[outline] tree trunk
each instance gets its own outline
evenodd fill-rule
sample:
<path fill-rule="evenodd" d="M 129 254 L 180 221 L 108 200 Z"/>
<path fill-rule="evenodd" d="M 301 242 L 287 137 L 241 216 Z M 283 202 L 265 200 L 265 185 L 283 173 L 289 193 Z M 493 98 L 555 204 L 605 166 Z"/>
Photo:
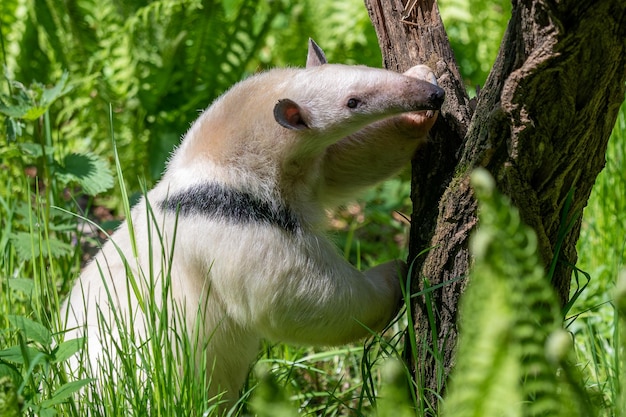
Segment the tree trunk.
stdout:
<path fill-rule="evenodd" d="M 424 407 L 436 409 L 437 396 L 443 392 L 445 380 L 454 362 L 453 351 L 457 339 L 456 316 L 458 301 L 466 285 L 465 280 L 471 261 L 467 248 L 469 235 L 476 223 L 476 204 L 467 180 L 472 169 L 481 165 L 492 173 L 501 192 L 507 194 L 519 209 L 523 220 L 535 230 L 539 240 L 540 253 L 562 305 L 568 300 L 572 266 L 577 260 L 575 245 L 579 237 L 581 214 L 598 174 L 604 166 L 606 146 L 624 96 L 626 77 L 626 3 L 622 0 L 603 0 L 598 2 L 531 0 L 513 0 L 512 15 L 495 63 L 477 102 L 469 101 L 434 0 L 418 0 L 413 8 L 405 12 L 401 0 L 364 0 L 377 32 L 386 68 L 401 71 L 419 63 L 427 64 L 434 70 L 447 95 L 440 117 L 432 131 L 430 146 L 414 158 L 412 170 L 412 193 L 413 205 L 409 260 L 412 264 L 411 293 L 421 293 L 413 299 L 413 315 L 418 351 L 413 353 L 415 375 L 424 393 Z"/>

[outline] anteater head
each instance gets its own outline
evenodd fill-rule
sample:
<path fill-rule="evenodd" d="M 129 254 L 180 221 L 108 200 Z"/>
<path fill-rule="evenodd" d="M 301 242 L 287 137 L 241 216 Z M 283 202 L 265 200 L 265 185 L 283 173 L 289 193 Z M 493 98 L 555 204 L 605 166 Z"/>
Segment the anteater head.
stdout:
<path fill-rule="evenodd" d="M 329 64 L 305 69 L 276 69 L 252 77 L 237 84 L 214 103 L 197 121 L 185 138 L 185 142 L 189 142 L 190 155 L 207 155 L 213 159 L 228 158 L 246 151 L 271 155 L 281 155 L 309 153 L 321 153 L 331 144 L 371 123 L 384 118 L 402 113 L 423 110 L 438 110 L 444 101 L 444 91 L 434 84 L 390 71 L 360 66 L 351 66 Z"/>
<path fill-rule="evenodd" d="M 444 91 L 437 86 L 428 82 L 389 71 L 359 66 L 350 66 L 326 64 L 300 71 L 295 75 L 291 86 L 287 87 L 283 93 L 285 97 L 279 99 L 273 108 L 274 118 L 282 127 L 307 133 L 312 136 L 327 136 L 332 143 L 337 135 L 341 138 L 373 122 L 386 117 L 406 112 L 425 110 L 438 110 L 444 101 Z"/>
<path fill-rule="evenodd" d="M 234 170 L 246 177 L 276 178 L 286 175 L 308 175 L 311 168 L 324 153 L 327 147 L 373 122 L 398 114 L 423 110 L 438 110 L 444 101 L 444 91 L 434 84 L 390 71 L 360 66 L 325 64 L 303 69 L 275 69 L 251 77 L 235 85 L 211 105 L 192 126 L 170 163 L 168 172 L 187 170 L 186 178 L 215 177 L 217 171 Z M 227 183 L 231 182 L 231 174 L 224 174 L 218 180 Z"/>

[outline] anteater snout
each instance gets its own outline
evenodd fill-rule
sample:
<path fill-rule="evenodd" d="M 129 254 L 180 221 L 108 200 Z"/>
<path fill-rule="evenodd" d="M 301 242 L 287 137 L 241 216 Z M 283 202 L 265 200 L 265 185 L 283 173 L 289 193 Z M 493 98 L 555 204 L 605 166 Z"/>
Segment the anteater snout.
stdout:
<path fill-rule="evenodd" d="M 441 88 L 435 85 L 432 85 L 432 90 L 429 95 L 428 104 L 432 106 L 432 110 L 439 110 L 444 102 L 445 96 L 445 91 Z"/>

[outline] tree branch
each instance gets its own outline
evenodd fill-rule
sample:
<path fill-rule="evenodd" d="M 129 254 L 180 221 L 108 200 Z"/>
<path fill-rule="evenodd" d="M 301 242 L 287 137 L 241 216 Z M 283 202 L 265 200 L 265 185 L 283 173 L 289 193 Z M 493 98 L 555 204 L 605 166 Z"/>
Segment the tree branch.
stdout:
<path fill-rule="evenodd" d="M 428 345 L 416 363 L 417 375 L 427 390 L 441 394 L 444 381 L 453 364 L 453 351 L 456 341 L 456 310 L 465 282 L 457 279 L 466 275 L 470 262 L 467 246 L 470 233 L 476 223 L 476 205 L 467 179 L 473 167 L 484 166 L 494 175 L 499 189 L 510 197 L 519 209 L 522 219 L 537 232 L 541 256 L 548 269 L 558 254 L 552 281 L 563 305 L 568 298 L 572 264 L 577 261 L 575 246 L 580 231 L 580 215 L 587 201 L 596 177 L 604 165 L 605 150 L 620 105 L 624 99 L 626 76 L 626 3 L 621 0 L 606 0 L 592 4 L 578 1 L 513 0 L 512 16 L 491 74 L 480 93 L 474 117 L 434 0 L 417 0 L 414 9 L 405 11 L 400 0 L 365 0 L 377 31 L 386 67 L 401 71 L 420 62 L 432 66 L 448 96 L 441 115 L 432 132 L 430 146 L 413 160 L 412 195 L 414 205 L 411 230 L 410 261 L 427 246 L 433 248 L 413 263 L 413 291 L 423 290 L 425 281 L 430 285 L 449 283 L 443 287 L 414 301 L 416 333 L 420 342 Z M 426 400 L 435 408 L 436 394 Z M 564 212 L 571 194 L 571 208 Z M 409 22 L 402 22 L 403 11 Z"/>

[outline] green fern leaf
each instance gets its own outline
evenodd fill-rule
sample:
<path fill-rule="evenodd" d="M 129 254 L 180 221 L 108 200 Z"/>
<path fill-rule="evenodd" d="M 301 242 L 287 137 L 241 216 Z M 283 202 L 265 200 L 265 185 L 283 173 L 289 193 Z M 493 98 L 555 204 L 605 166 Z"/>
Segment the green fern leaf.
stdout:
<path fill-rule="evenodd" d="M 448 397 L 444 405 L 444 416 L 456 417 L 469 416 L 566 416 L 585 415 L 573 400 L 569 385 L 561 383 L 557 377 L 557 365 L 567 366 L 561 361 L 550 361 L 546 355 L 546 344 L 550 336 L 561 328 L 561 319 L 555 295 L 537 255 L 537 240 L 533 230 L 522 223 L 518 212 L 505 197 L 497 192 L 492 178 L 483 170 L 478 170 L 471 176 L 479 206 L 479 227 L 471 240 L 471 249 L 475 259 L 470 281 L 460 307 L 460 336 L 456 369 L 452 378 Z"/>

